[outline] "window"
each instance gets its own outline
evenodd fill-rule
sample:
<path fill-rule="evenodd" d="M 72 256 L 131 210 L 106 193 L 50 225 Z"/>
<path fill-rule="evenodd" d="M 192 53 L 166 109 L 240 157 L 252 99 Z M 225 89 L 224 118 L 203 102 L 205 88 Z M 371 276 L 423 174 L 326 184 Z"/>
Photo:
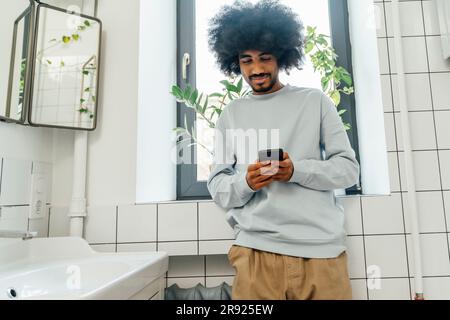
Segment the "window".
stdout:
<path fill-rule="evenodd" d="M 183 88 L 189 85 L 207 94 L 222 91 L 220 81 L 225 79 L 225 75 L 220 72 L 215 64 L 215 58 L 208 48 L 207 39 L 208 20 L 213 17 L 222 5 L 232 4 L 234 0 L 199 1 L 191 0 L 178 0 L 177 8 L 178 22 L 177 30 L 178 38 L 178 85 Z M 352 73 L 351 54 L 348 26 L 348 19 L 347 0 L 282 0 L 281 2 L 291 7 L 301 18 L 305 26 L 316 26 L 319 32 L 331 36 L 333 45 L 338 55 L 338 65 L 342 66 Z M 188 149 L 183 149 L 183 152 L 190 152 L 191 164 L 179 164 L 177 170 L 177 200 L 194 199 L 206 199 L 210 198 L 206 185 L 206 180 L 209 174 L 209 165 L 212 161 L 212 156 L 205 148 L 199 145 L 194 145 Z M 182 128 L 186 117 L 189 129 L 195 124 L 198 142 L 211 150 L 213 145 L 214 131 L 192 110 L 187 108 L 182 104 L 178 104 L 177 117 L 177 125 Z M 280 72 L 280 81 L 294 85 L 320 88 L 320 76 L 314 73 L 310 62 L 306 61 L 302 71 L 291 70 L 290 75 Z M 359 155 L 356 126 L 355 102 L 353 96 L 343 96 L 342 105 L 348 110 L 343 115 L 344 122 L 349 123 L 353 129 L 346 131 L 359 162 Z M 187 78 L 183 80 L 181 62 L 185 53 L 190 53 L 190 63 L 187 69 Z M 347 194 L 359 194 L 360 187 L 356 185 L 346 190 Z"/>

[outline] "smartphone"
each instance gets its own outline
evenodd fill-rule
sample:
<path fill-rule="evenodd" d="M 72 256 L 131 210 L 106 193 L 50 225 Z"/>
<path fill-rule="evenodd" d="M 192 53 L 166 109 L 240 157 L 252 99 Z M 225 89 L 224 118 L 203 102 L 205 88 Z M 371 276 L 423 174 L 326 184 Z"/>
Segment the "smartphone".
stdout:
<path fill-rule="evenodd" d="M 258 151 L 258 161 L 261 162 L 269 160 L 272 160 L 283 161 L 283 149 L 281 148 L 277 149 L 270 149 L 262 150 Z"/>

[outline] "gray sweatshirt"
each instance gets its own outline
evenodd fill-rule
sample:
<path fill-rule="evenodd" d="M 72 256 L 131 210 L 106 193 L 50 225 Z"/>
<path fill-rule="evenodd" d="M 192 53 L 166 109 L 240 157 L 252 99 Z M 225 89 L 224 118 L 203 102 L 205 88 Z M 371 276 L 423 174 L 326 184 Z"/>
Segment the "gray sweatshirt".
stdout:
<path fill-rule="evenodd" d="M 226 219 L 233 229 L 236 237 L 235 243 L 242 246 L 291 256 L 315 258 L 329 258 L 336 257 L 345 250 L 344 207 L 335 199 L 334 189 L 348 188 L 356 184 L 359 178 L 359 166 L 340 117 L 331 99 L 318 89 L 296 87 L 288 84 L 276 92 L 260 95 L 251 94 L 244 98 L 233 100 L 225 107 L 216 124 L 215 135 L 214 162 L 206 184 L 215 203 L 227 211 Z M 258 159 L 257 150 L 280 147 L 289 154 L 294 166 L 294 173 L 288 182 L 275 181 L 256 192 L 250 188 L 246 179 L 247 167 Z"/>

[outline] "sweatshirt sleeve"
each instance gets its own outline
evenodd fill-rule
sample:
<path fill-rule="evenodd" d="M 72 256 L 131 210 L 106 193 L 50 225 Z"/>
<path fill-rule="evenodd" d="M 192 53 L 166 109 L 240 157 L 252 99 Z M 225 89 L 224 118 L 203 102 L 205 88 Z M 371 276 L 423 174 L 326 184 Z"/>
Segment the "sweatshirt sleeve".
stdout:
<path fill-rule="evenodd" d="M 320 141 L 324 148 L 325 154 L 325 160 L 308 159 L 304 159 L 297 161 L 293 161 L 294 171 L 290 181 L 309 188 L 323 191 L 328 190 L 348 188 L 356 184 L 359 179 L 359 173 L 360 167 L 355 157 L 355 153 L 350 144 L 346 131 L 336 107 L 330 98 L 322 93 L 321 104 L 321 118 Z"/>
<path fill-rule="evenodd" d="M 235 168 L 236 162 L 236 157 L 230 139 L 226 139 L 226 128 L 230 128 L 229 124 L 226 109 L 224 111 L 217 121 L 215 129 L 214 156 L 211 172 L 207 180 L 207 187 L 215 203 L 222 208 L 228 210 L 235 207 L 242 207 L 250 200 L 255 192 L 248 184 L 246 178 L 247 170 L 239 171 Z"/>

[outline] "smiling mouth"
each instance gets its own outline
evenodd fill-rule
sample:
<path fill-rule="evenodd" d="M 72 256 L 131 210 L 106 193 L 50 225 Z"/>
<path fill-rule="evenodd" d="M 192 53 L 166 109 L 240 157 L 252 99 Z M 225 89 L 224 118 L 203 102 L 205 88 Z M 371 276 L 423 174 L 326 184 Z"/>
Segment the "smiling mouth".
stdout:
<path fill-rule="evenodd" d="M 263 83 L 265 80 L 269 78 L 269 77 L 267 74 L 266 76 L 260 77 L 254 77 L 253 76 L 252 81 L 258 83 Z"/>

